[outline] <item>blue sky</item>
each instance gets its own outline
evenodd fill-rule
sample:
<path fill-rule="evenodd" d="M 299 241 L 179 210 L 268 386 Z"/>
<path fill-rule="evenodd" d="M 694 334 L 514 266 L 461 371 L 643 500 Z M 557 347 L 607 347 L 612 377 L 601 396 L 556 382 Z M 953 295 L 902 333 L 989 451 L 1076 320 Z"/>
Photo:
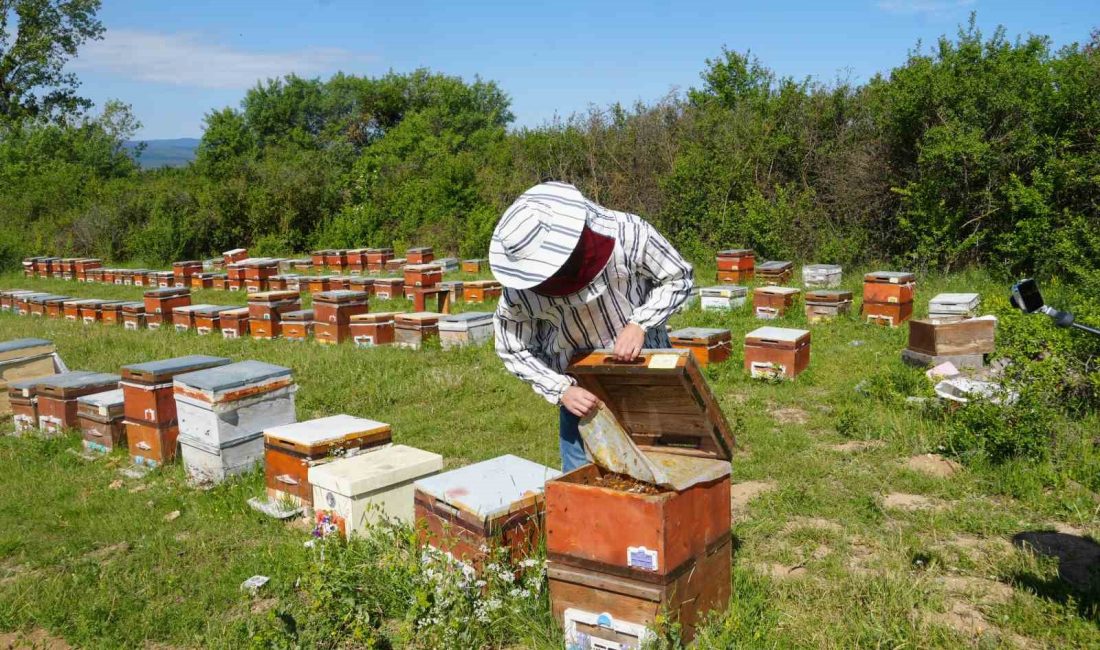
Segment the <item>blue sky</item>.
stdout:
<path fill-rule="evenodd" d="M 324 77 L 338 70 L 367 76 L 425 67 L 450 74 L 496 80 L 511 97 L 518 124 L 534 126 L 555 116 L 615 102 L 653 101 L 672 91 L 697 85 L 705 59 L 718 55 L 723 47 L 751 51 L 777 73 L 829 82 L 840 76 L 861 82 L 900 63 L 918 40 L 931 45 L 940 34 L 953 34 L 974 10 L 984 32 L 1004 24 L 1010 36 L 1032 33 L 1049 35 L 1057 46 L 1084 40 L 1100 20 L 1095 1 L 995 2 L 988 0 L 884 0 L 756 2 L 632 1 L 531 3 L 519 2 L 430 2 L 422 0 L 382 3 L 346 0 L 185 0 L 170 2 L 143 0 L 106 0 L 100 15 L 107 31 L 105 40 L 87 45 L 70 67 L 83 81 L 82 93 L 99 103 L 114 97 L 130 104 L 144 125 L 139 138 L 201 136 L 203 114 L 214 108 L 238 105 L 243 93 L 259 79 L 289 73 Z"/>

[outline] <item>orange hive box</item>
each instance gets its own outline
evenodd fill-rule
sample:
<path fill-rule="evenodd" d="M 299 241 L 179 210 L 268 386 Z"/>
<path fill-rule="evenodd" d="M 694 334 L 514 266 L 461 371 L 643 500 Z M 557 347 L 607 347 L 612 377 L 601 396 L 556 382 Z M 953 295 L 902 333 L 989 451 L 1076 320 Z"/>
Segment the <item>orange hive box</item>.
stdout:
<path fill-rule="evenodd" d="M 463 284 L 463 301 L 469 303 L 481 303 L 496 299 L 500 297 L 502 289 L 500 283 L 492 280 L 485 280 L 481 281 L 468 281 Z"/>
<path fill-rule="evenodd" d="M 811 333 L 806 330 L 772 327 L 761 327 L 747 334 L 745 339 L 744 354 L 745 369 L 755 378 L 780 378 L 793 379 L 806 369 L 810 360 Z"/>
<path fill-rule="evenodd" d="M 801 292 L 798 288 L 770 286 L 756 288 L 753 293 L 753 304 L 755 317 L 762 319 L 775 319 L 785 315 L 789 308 L 793 306 L 795 300 Z"/>
<path fill-rule="evenodd" d="M 415 265 L 428 264 L 434 260 L 434 250 L 430 247 L 415 247 L 407 249 L 406 258 L 406 263 L 410 265 Z"/>
<path fill-rule="evenodd" d="M 147 327 L 151 329 L 159 328 L 162 323 L 169 320 L 173 310 L 177 307 L 186 306 L 191 304 L 190 290 L 186 288 L 161 288 L 145 291 L 144 298 Z"/>
<path fill-rule="evenodd" d="M 75 428 L 79 426 L 77 398 L 118 388 L 119 376 L 107 373 L 76 372 L 59 374 L 40 378 L 37 387 L 37 403 L 39 428 L 48 433 L 59 433 L 66 429 Z"/>
<path fill-rule="evenodd" d="M 352 316 L 369 312 L 368 295 L 364 292 L 342 290 L 338 291 L 323 292 L 314 295 L 313 305 L 315 317 L 314 336 L 320 343 L 333 344 L 339 343 L 350 338 L 350 326 Z"/>
<path fill-rule="evenodd" d="M 297 311 L 287 312 L 282 315 L 281 325 L 283 338 L 289 341 L 306 341 L 313 331 L 314 310 L 299 310 Z"/>
<path fill-rule="evenodd" d="M 432 264 L 410 264 L 405 266 L 404 273 L 404 282 L 406 287 L 434 287 L 442 280 L 443 272 L 440 266 Z"/>
<path fill-rule="evenodd" d="M 223 338 L 230 339 L 236 339 L 250 334 L 249 308 L 237 308 L 219 312 L 219 325 Z"/>
<path fill-rule="evenodd" d="M 377 313 L 367 313 L 356 315 L 351 317 L 349 329 L 352 340 L 357 347 L 369 347 L 392 344 L 395 338 L 395 321 L 396 312 L 379 312 Z"/>
<path fill-rule="evenodd" d="M 705 367 L 713 363 L 718 363 L 728 360 L 732 350 L 732 335 L 730 329 L 691 327 L 677 330 L 669 334 L 672 348 L 690 350 L 701 367 Z"/>

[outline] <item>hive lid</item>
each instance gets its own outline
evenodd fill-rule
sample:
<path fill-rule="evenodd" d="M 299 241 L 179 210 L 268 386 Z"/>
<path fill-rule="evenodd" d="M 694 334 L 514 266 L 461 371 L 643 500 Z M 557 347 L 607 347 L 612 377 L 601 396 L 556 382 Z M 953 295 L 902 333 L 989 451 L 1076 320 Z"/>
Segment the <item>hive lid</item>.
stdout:
<path fill-rule="evenodd" d="M 314 294 L 314 302 L 327 302 L 338 303 L 369 299 L 369 295 L 366 292 L 354 290 L 333 290 Z"/>
<path fill-rule="evenodd" d="M 404 283 L 404 278 L 376 278 L 375 281 L 376 284 L 389 284 L 394 285 L 398 284 L 403 285 Z"/>
<path fill-rule="evenodd" d="M 468 325 L 478 323 L 484 321 L 491 321 L 493 317 L 493 312 L 472 311 L 463 313 L 440 315 L 439 320 L 440 324 L 447 323 L 463 323 Z"/>
<path fill-rule="evenodd" d="M 499 457 L 418 480 L 413 484 L 416 490 L 454 507 L 466 514 L 486 521 L 508 513 L 518 506 L 541 498 L 547 481 L 558 478 L 562 472 L 513 455 L 505 455 Z"/>
<path fill-rule="evenodd" d="M 729 460 L 736 441 L 727 420 L 690 351 L 679 349 L 664 350 L 644 350 L 638 360 L 630 362 L 615 362 L 607 349 L 583 354 L 575 358 L 568 371 L 582 387 L 592 392 L 605 403 L 637 446 L 644 451 L 655 451 Z"/>
<path fill-rule="evenodd" d="M 29 302 L 32 302 L 38 304 L 43 304 L 48 301 L 63 300 L 69 299 L 65 296 L 54 294 L 39 294 L 31 297 Z"/>
<path fill-rule="evenodd" d="M 367 251 L 368 253 L 383 254 L 393 254 L 393 248 L 389 247 L 382 247 L 380 248 L 368 248 Z"/>
<path fill-rule="evenodd" d="M 804 266 L 802 270 L 814 273 L 837 273 L 842 272 L 842 266 L 831 264 L 810 264 Z"/>
<path fill-rule="evenodd" d="M 53 377 L 58 376 L 56 375 L 27 379 L 9 383 L 8 388 L 9 395 L 27 398 L 35 396 L 38 388 L 44 380 Z M 74 371 L 66 373 L 59 373 L 66 375 L 84 375 L 93 374 L 89 371 Z"/>
<path fill-rule="evenodd" d="M 260 292 L 249 294 L 248 298 L 248 302 L 267 302 L 300 299 L 300 293 L 296 291 L 279 290 L 281 291 L 274 291 Z"/>
<path fill-rule="evenodd" d="M 42 303 L 47 304 L 57 302 L 63 302 L 72 298 L 68 296 L 50 296 L 41 300 Z"/>
<path fill-rule="evenodd" d="M 413 312 L 411 313 L 400 313 L 395 316 L 395 320 L 402 323 L 410 323 L 424 325 L 428 325 L 437 323 L 441 314 L 433 312 Z"/>
<path fill-rule="evenodd" d="M 980 295 L 976 293 L 940 293 L 930 300 L 930 305 L 953 305 L 976 306 L 980 301 Z"/>
<path fill-rule="evenodd" d="M 308 472 L 308 480 L 311 485 L 348 497 L 354 497 L 383 489 L 440 471 L 443 466 L 443 459 L 441 455 L 403 445 L 393 445 L 311 467 Z"/>
<path fill-rule="evenodd" d="M 724 340 L 728 340 L 731 336 L 731 332 L 729 329 L 696 327 L 689 327 L 674 331 L 669 334 L 670 339 L 674 341 L 704 341 L 709 344 Z"/>
<path fill-rule="evenodd" d="M 898 271 L 876 271 L 865 274 L 864 278 L 864 282 L 894 284 L 914 282 L 915 278 L 914 274 L 910 272 Z"/>
<path fill-rule="evenodd" d="M 121 309 L 125 312 L 134 312 L 139 310 L 143 312 L 145 307 L 144 302 L 126 302 L 121 304 Z"/>
<path fill-rule="evenodd" d="M 116 387 L 120 379 L 119 375 L 108 373 L 89 372 L 85 373 L 65 373 L 44 377 L 38 384 L 39 393 L 49 392 L 66 398 L 71 392 L 94 389 L 101 387 L 105 389 Z"/>
<path fill-rule="evenodd" d="M 766 261 L 756 267 L 757 271 L 767 272 L 772 271 L 780 271 L 793 268 L 793 263 L 789 261 Z"/>
<path fill-rule="evenodd" d="M 400 312 L 373 312 L 375 313 L 358 314 L 351 316 L 350 321 L 356 323 L 378 323 L 391 322 Z"/>
<path fill-rule="evenodd" d="M 433 262 L 431 263 L 405 265 L 405 272 L 427 272 L 442 271 L 442 265 L 438 262 Z"/>
<path fill-rule="evenodd" d="M 202 264 L 201 260 L 187 260 L 183 261 L 178 261 L 173 263 L 174 267 L 190 265 L 200 265 Z"/>
<path fill-rule="evenodd" d="M 772 341 L 784 343 L 793 343 L 797 342 L 811 333 L 807 330 L 775 327 L 771 326 L 764 326 L 746 334 L 746 341 Z"/>
<path fill-rule="evenodd" d="M 237 248 L 222 252 L 223 256 L 228 256 L 235 255 L 248 252 L 247 249 L 241 248 Z"/>
<path fill-rule="evenodd" d="M 487 288 L 493 288 L 501 286 L 499 282 L 492 280 L 476 280 L 466 282 L 466 287 Z"/>
<path fill-rule="evenodd" d="M 736 285 L 717 285 L 719 286 L 704 287 L 700 288 L 700 295 L 708 297 L 722 297 L 726 298 L 737 297 L 743 297 L 747 295 L 747 287 Z"/>
<path fill-rule="evenodd" d="M 478 263 L 480 264 L 488 262 L 485 258 L 471 258 L 469 259 L 462 260 L 463 263 Z"/>
<path fill-rule="evenodd" d="M 100 305 L 104 301 L 97 299 L 81 299 L 77 300 L 67 300 L 62 304 L 69 306 L 85 307 L 86 306 L 96 306 Z"/>
<path fill-rule="evenodd" d="M 789 287 L 766 286 L 756 288 L 755 291 L 760 293 L 764 293 L 787 296 L 799 294 L 801 290 L 797 288 Z"/>
<path fill-rule="evenodd" d="M 265 437 L 269 442 L 284 441 L 293 445 L 315 446 L 363 437 L 374 434 L 391 432 L 391 425 L 364 418 L 342 414 L 279 426 L 264 430 Z"/>
<path fill-rule="evenodd" d="M 54 348 L 53 343 L 48 340 L 37 338 L 23 338 L 19 339 L 9 340 L 0 342 L 0 360 L 5 360 L 24 356 L 32 354 L 39 354 L 45 352 L 53 352 Z M 49 348 L 46 350 L 36 350 L 36 348 Z"/>
<path fill-rule="evenodd" d="M 147 298 L 166 298 L 170 297 L 188 295 L 190 294 L 190 290 L 186 288 L 177 288 L 165 287 L 163 288 L 151 289 L 144 292 L 144 296 Z"/>
<path fill-rule="evenodd" d="M 821 289 L 815 289 L 806 291 L 806 302 L 815 302 L 834 303 L 852 300 L 853 295 L 851 291 L 845 290 Z"/>
<path fill-rule="evenodd" d="M 238 307 L 234 308 L 228 308 L 218 314 L 222 317 L 231 316 L 229 317 L 247 318 L 250 314 L 248 307 Z"/>
<path fill-rule="evenodd" d="M 322 281 L 331 281 L 334 276 L 332 275 L 312 275 L 303 277 L 302 279 L 309 282 Z"/>
<path fill-rule="evenodd" d="M 407 249 L 407 253 L 429 253 L 433 252 L 433 247 L 413 247 Z"/>
<path fill-rule="evenodd" d="M 186 314 L 190 313 L 193 314 L 200 311 L 207 310 L 211 308 L 216 308 L 219 306 L 206 304 L 202 304 L 198 305 L 191 305 L 172 308 L 173 313 L 179 313 Z"/>
<path fill-rule="evenodd" d="M 194 311 L 197 315 L 208 316 L 220 315 L 221 313 L 235 309 L 239 307 L 222 305 L 199 305 Z"/>
<path fill-rule="evenodd" d="M 299 310 L 287 312 L 282 314 L 282 321 L 312 321 L 314 317 L 314 310 L 310 309 L 308 310 Z"/>
<path fill-rule="evenodd" d="M 193 372 L 205 369 L 229 364 L 231 360 L 227 358 L 203 355 L 189 355 L 178 357 L 123 366 L 121 370 L 123 377 L 128 380 L 146 383 L 162 383 L 179 374 Z"/>
<path fill-rule="evenodd" d="M 244 361 L 179 375 L 174 378 L 175 383 L 199 390 L 218 392 L 291 375 L 291 369 L 284 367 L 253 360 Z"/>
<path fill-rule="evenodd" d="M 110 390 L 82 396 L 77 399 L 79 403 L 108 408 L 115 407 L 122 405 L 124 401 L 123 390 L 120 388 Z"/>
<path fill-rule="evenodd" d="M 754 256 L 754 251 L 751 249 L 726 249 L 718 251 L 717 256 L 720 257 L 750 257 Z"/>

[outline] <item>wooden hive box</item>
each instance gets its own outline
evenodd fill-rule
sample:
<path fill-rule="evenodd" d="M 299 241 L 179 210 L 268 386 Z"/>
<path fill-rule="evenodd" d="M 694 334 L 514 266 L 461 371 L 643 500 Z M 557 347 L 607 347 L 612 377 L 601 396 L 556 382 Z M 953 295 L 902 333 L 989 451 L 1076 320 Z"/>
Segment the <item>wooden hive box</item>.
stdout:
<path fill-rule="evenodd" d="M 86 272 L 86 281 L 90 283 L 103 283 L 104 270 L 101 268 L 95 268 Z"/>
<path fill-rule="evenodd" d="M 407 249 L 406 258 L 407 265 L 419 265 L 431 263 L 434 259 L 434 251 L 432 247 L 415 247 Z"/>
<path fill-rule="evenodd" d="M 191 276 L 191 288 L 196 290 L 201 289 L 214 289 L 214 279 L 216 274 L 212 272 L 203 272 Z"/>
<path fill-rule="evenodd" d="M 326 252 L 325 257 L 325 266 L 331 269 L 343 271 L 342 270 L 348 266 L 347 254 L 347 250 L 338 250 L 334 249 Z"/>
<path fill-rule="evenodd" d="M 326 261 L 327 254 L 329 253 L 329 249 L 322 249 L 311 252 L 311 264 L 312 268 L 319 270 L 324 268 Z"/>
<path fill-rule="evenodd" d="M 615 362 L 608 351 L 591 352 L 575 359 L 569 370 L 581 386 L 597 395 L 610 412 L 610 416 L 653 464 L 680 476 L 680 490 L 623 480 L 592 463 L 547 483 L 546 539 L 552 610 L 560 622 L 566 609 L 605 614 L 644 626 L 651 625 L 660 611 L 667 611 L 683 625 L 687 641 L 694 635 L 694 626 L 709 610 L 725 608 L 730 594 L 731 534 L 729 463 L 736 440 L 691 352 L 684 350 L 648 350 L 635 362 Z"/>
<path fill-rule="evenodd" d="M 81 308 L 87 299 L 68 299 L 63 301 L 62 306 L 62 312 L 65 320 L 75 321 L 79 322 L 81 318 Z"/>
<path fill-rule="evenodd" d="M 199 305 L 189 305 L 172 309 L 172 323 L 176 331 L 183 332 L 195 330 L 197 326 L 197 310 L 205 310 L 218 307 L 214 305 L 201 304 Z"/>
<path fill-rule="evenodd" d="M 840 286 L 842 279 L 843 266 L 830 264 L 809 264 L 802 267 L 803 283 L 805 287 L 811 288 L 834 289 Z"/>
<path fill-rule="evenodd" d="M 499 298 L 502 290 L 500 283 L 492 280 L 481 280 L 477 281 L 468 281 L 463 284 L 463 301 L 470 303 L 482 303 Z"/>
<path fill-rule="evenodd" d="M 247 260 L 243 260 L 238 262 L 226 265 L 226 269 L 227 281 L 239 283 L 237 286 L 243 286 L 246 276 Z"/>
<path fill-rule="evenodd" d="M 976 293 L 940 293 L 929 301 L 929 317 L 933 319 L 953 317 L 964 318 L 977 316 L 981 303 L 980 295 Z"/>
<path fill-rule="evenodd" d="M 461 267 L 462 272 L 475 274 L 483 271 L 487 265 L 487 260 L 479 258 L 477 259 L 470 259 L 462 260 Z"/>
<path fill-rule="evenodd" d="M 390 300 L 399 298 L 403 296 L 404 282 L 404 278 L 376 278 L 374 282 L 374 295 L 380 299 Z"/>
<path fill-rule="evenodd" d="M 723 362 L 729 358 L 732 350 L 732 335 L 730 329 L 714 328 L 690 327 L 674 331 L 669 334 L 672 347 L 678 349 L 686 349 L 692 353 L 700 367 L 705 367 L 711 364 Z"/>
<path fill-rule="evenodd" d="M 44 304 L 45 314 L 47 318 L 57 319 L 61 319 L 64 317 L 63 308 L 65 301 L 72 298 L 65 296 L 56 296 L 54 297 L 45 299 Z"/>
<path fill-rule="evenodd" d="M 349 290 L 354 291 L 359 291 L 365 293 L 368 297 L 373 294 L 374 278 L 362 276 L 358 277 L 353 277 L 349 283 Z"/>
<path fill-rule="evenodd" d="M 13 419 L 14 433 L 19 434 L 31 432 L 37 430 L 39 425 L 37 405 L 37 388 L 41 377 L 10 382 L 7 385 L 5 398 L 8 402 Z"/>
<path fill-rule="evenodd" d="M 131 278 L 133 286 L 142 287 L 146 286 L 147 282 L 147 271 L 143 269 L 135 269 L 132 274 Z"/>
<path fill-rule="evenodd" d="M 245 473 L 263 462 L 263 443 L 262 432 L 217 444 L 207 443 L 181 433 L 178 438 L 178 442 L 183 465 L 191 484 L 204 485 L 217 484 L 230 477 Z"/>
<path fill-rule="evenodd" d="M 131 302 L 122 304 L 122 313 L 123 325 L 125 329 L 134 331 L 146 328 L 145 302 Z"/>
<path fill-rule="evenodd" d="M 32 301 L 38 297 L 48 297 L 54 295 L 44 292 L 29 292 L 20 294 L 15 297 L 15 310 L 18 315 L 27 316 L 31 314 Z M 70 308 L 67 306 L 71 303 L 79 303 L 79 300 L 71 301 L 67 300 L 64 304 L 66 319 L 79 320 L 79 304 L 75 304 L 72 309 L 73 313 L 71 319 L 69 315 Z"/>
<path fill-rule="evenodd" d="M 315 317 L 314 336 L 318 342 L 326 344 L 337 344 L 350 339 L 351 317 L 369 312 L 369 297 L 367 293 L 358 291 L 341 290 L 315 294 L 313 304 Z"/>
<path fill-rule="evenodd" d="M 110 301 L 102 304 L 100 310 L 100 319 L 105 325 L 120 326 L 123 324 L 123 316 L 122 307 L 128 302 L 124 301 Z"/>
<path fill-rule="evenodd" d="M 219 447 L 237 440 L 260 434 L 267 429 L 296 421 L 294 399 L 296 388 L 289 368 L 256 361 L 243 361 L 174 376 L 173 384 L 180 434 L 203 444 Z M 259 444 L 262 452 L 262 439 Z"/>
<path fill-rule="evenodd" d="M 348 415 L 338 415 L 270 428 L 264 431 L 265 467 L 265 481 L 268 495 L 273 499 L 287 499 L 299 505 L 313 505 L 313 491 L 309 479 L 309 472 L 311 468 L 341 457 L 351 456 L 389 444 L 392 439 L 392 430 L 388 424 Z"/>
<path fill-rule="evenodd" d="M 191 276 L 202 272 L 202 260 L 188 260 L 184 261 L 174 262 L 172 266 L 172 272 L 175 287 L 189 288 L 191 283 Z"/>
<path fill-rule="evenodd" d="M 330 287 L 329 291 L 345 291 L 350 289 L 352 276 L 333 275 L 330 279 Z"/>
<path fill-rule="evenodd" d="M 507 548 L 514 561 L 532 555 L 541 537 L 545 507 L 544 490 L 547 481 L 561 476 L 560 471 L 511 455 L 506 455 L 418 480 L 414 484 L 414 508 L 417 527 L 425 543 L 464 562 L 479 566 L 488 555 L 483 549 L 500 544 Z"/>
<path fill-rule="evenodd" d="M 178 307 L 187 306 L 191 304 L 190 290 L 186 288 L 160 288 L 145 291 L 144 296 L 146 326 L 151 329 L 156 329 L 169 320 L 174 309 Z"/>
<path fill-rule="evenodd" d="M 756 267 L 756 276 L 768 285 L 783 285 L 790 281 L 793 270 L 793 263 L 789 261 L 766 261 Z"/>
<path fill-rule="evenodd" d="M 331 290 L 332 282 L 332 275 L 321 275 L 319 276 L 310 276 L 306 281 L 307 289 L 310 293 L 315 294 Z"/>
<path fill-rule="evenodd" d="M 68 297 L 54 294 L 45 293 L 39 294 L 31 298 L 29 305 L 29 312 L 31 316 L 42 318 L 46 318 L 47 304 L 50 301 L 60 299 L 64 300 Z"/>
<path fill-rule="evenodd" d="M 812 324 L 829 320 L 850 312 L 853 301 L 851 291 L 831 289 L 815 289 L 806 291 L 805 300 L 805 314 L 808 321 Z"/>
<path fill-rule="evenodd" d="M 366 270 L 366 248 L 358 248 L 348 250 L 348 271 L 351 275 L 356 276 L 360 275 Z"/>
<path fill-rule="evenodd" d="M 442 281 L 443 272 L 440 266 L 433 264 L 407 264 L 404 269 L 404 283 L 406 287 L 433 287 Z"/>
<path fill-rule="evenodd" d="M 35 338 L 24 338 L 0 342 L 0 416 L 6 416 L 13 413 L 8 390 L 10 384 L 46 377 L 55 374 L 58 369 L 55 359 L 56 349 L 51 341 Z M 37 426 L 37 412 L 31 424 Z"/>
<path fill-rule="evenodd" d="M 755 267 L 755 253 L 750 249 L 728 249 L 719 251 L 716 256 L 717 270 L 720 272 L 727 271 L 752 271 Z"/>
<path fill-rule="evenodd" d="M 179 375 L 200 370 L 226 365 L 232 362 L 228 358 L 204 355 L 188 355 L 179 357 L 127 365 L 121 368 L 121 387 L 124 393 L 124 414 L 127 420 L 162 426 L 173 424 L 177 421 L 176 403 L 173 389 L 173 379 Z"/>
<path fill-rule="evenodd" d="M 395 317 L 398 312 L 377 312 L 353 316 L 349 328 L 351 339 L 356 347 L 373 347 L 379 345 L 386 345 L 394 343 L 395 337 Z"/>
<path fill-rule="evenodd" d="M 747 288 L 739 285 L 720 285 L 711 287 L 704 287 L 700 289 L 700 304 L 703 311 L 724 311 L 739 308 L 747 301 Z"/>
<path fill-rule="evenodd" d="M 995 335 L 997 320 L 993 317 L 942 320 L 937 319 L 913 320 L 909 322 L 908 349 L 931 357 L 946 356 L 981 355 L 993 353 L 995 346 Z"/>
<path fill-rule="evenodd" d="M 394 318 L 394 343 L 399 346 L 415 349 L 419 349 L 423 344 L 439 335 L 438 324 L 440 314 L 432 312 L 397 313 Z"/>
<path fill-rule="evenodd" d="M 226 265 L 232 264 L 248 258 L 249 256 L 248 250 L 244 248 L 235 248 L 222 253 L 223 260 Z"/>
<path fill-rule="evenodd" d="M 125 430 L 123 424 L 123 392 L 120 388 L 108 391 L 88 395 L 78 398 L 78 418 L 85 450 L 92 452 L 109 453 L 121 445 L 125 445 Z"/>
<path fill-rule="evenodd" d="M 863 296 L 863 302 L 894 304 L 912 303 L 916 287 L 915 276 L 910 272 L 876 271 L 864 275 Z"/>
<path fill-rule="evenodd" d="M 75 372 L 56 374 L 39 380 L 37 391 L 38 424 L 40 429 L 48 433 L 59 433 L 65 430 L 78 427 L 77 399 L 83 396 L 118 388 L 120 376 L 108 373 Z"/>
<path fill-rule="evenodd" d="M 246 307 L 225 310 L 219 313 L 219 327 L 223 338 L 230 339 L 239 338 L 250 334 L 249 309 Z"/>
<path fill-rule="evenodd" d="M 895 328 L 910 319 L 913 313 L 913 302 L 891 303 L 865 301 L 861 307 L 861 315 L 868 323 Z"/>
<path fill-rule="evenodd" d="M 253 258 L 243 263 L 244 269 L 244 278 L 246 282 L 250 280 L 255 281 L 264 281 L 279 273 L 278 260 L 270 258 Z"/>
<path fill-rule="evenodd" d="M 773 286 L 757 287 L 753 294 L 753 300 L 754 314 L 756 318 L 772 320 L 784 316 L 789 309 L 793 306 L 796 299 L 801 292 L 798 288 Z"/>
<path fill-rule="evenodd" d="M 301 294 L 294 291 L 269 291 L 250 294 L 248 300 L 249 318 L 254 321 L 277 321 L 281 320 L 281 315 L 286 312 L 301 310 Z"/>
<path fill-rule="evenodd" d="M 79 309 L 80 320 L 85 324 L 92 324 L 100 321 L 101 317 L 101 307 L 105 301 L 91 299 L 82 302 Z"/>
<path fill-rule="evenodd" d="M 309 466 L 307 479 L 312 487 L 312 502 L 318 523 L 342 534 L 347 537 L 364 533 L 369 525 L 385 520 L 396 521 L 411 526 L 415 520 L 413 482 L 438 474 L 443 469 L 443 457 L 437 454 L 402 445 L 386 445 L 364 453 L 334 459 L 330 462 Z"/>
<path fill-rule="evenodd" d="M 267 290 L 272 291 L 283 291 L 287 290 L 287 285 L 286 276 L 279 274 L 281 275 L 274 275 L 267 279 Z"/>
<path fill-rule="evenodd" d="M 383 270 L 388 272 L 397 271 L 401 271 L 407 263 L 406 258 L 391 258 L 385 262 Z"/>
<path fill-rule="evenodd" d="M 284 313 L 281 323 L 282 335 L 285 340 L 303 342 L 309 339 L 314 330 L 314 310 L 301 310 Z"/>
<path fill-rule="evenodd" d="M 393 258 L 394 252 L 392 248 L 368 248 L 366 254 L 366 262 L 368 271 L 372 273 L 378 273 L 384 270 L 387 262 Z"/>
<path fill-rule="evenodd" d="M 177 455 L 178 426 L 174 424 L 168 425 L 158 425 L 124 419 L 123 424 L 127 442 L 128 451 L 132 462 L 137 466 L 156 467 L 173 462 Z"/>
<path fill-rule="evenodd" d="M 446 289 L 449 294 L 449 301 L 452 306 L 459 301 L 463 299 L 464 289 L 464 281 L 443 281 L 438 285 L 442 288 Z"/>
<path fill-rule="evenodd" d="M 196 333 L 200 335 L 209 335 L 220 330 L 220 317 L 223 312 L 233 309 L 235 307 L 220 305 L 201 305 L 193 311 L 194 320 L 193 325 Z"/>
<path fill-rule="evenodd" d="M 747 334 L 745 339 L 744 354 L 745 368 L 753 378 L 779 378 L 794 379 L 809 366 L 811 334 L 806 330 L 772 327 L 761 327 Z"/>
<path fill-rule="evenodd" d="M 441 345 L 444 350 L 467 345 L 479 345 L 493 339 L 494 333 L 493 312 L 465 312 L 464 313 L 443 315 L 439 317 L 438 328 Z"/>

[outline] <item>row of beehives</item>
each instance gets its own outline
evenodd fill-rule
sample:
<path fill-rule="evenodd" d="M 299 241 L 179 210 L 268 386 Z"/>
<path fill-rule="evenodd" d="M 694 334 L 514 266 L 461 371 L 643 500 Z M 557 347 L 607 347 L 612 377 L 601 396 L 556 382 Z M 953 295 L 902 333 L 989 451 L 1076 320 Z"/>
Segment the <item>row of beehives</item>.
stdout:
<path fill-rule="evenodd" d="M 592 353 L 574 362 L 569 372 L 603 399 L 623 428 L 655 463 L 698 478 L 677 489 L 631 484 L 591 463 L 567 475 L 510 454 L 443 473 L 440 455 L 392 443 L 392 429 L 384 423 L 343 415 L 296 423 L 291 369 L 253 361 L 234 363 L 224 358 L 193 356 L 125 366 L 117 373 L 67 372 L 11 386 L 20 431 L 35 426 L 54 432 L 80 426 L 87 450 L 103 453 L 124 444 L 135 464 L 155 467 L 174 460 L 177 448 L 188 476 L 197 483 L 215 483 L 263 462 L 267 500 L 254 505 L 265 512 L 291 513 L 300 508 L 315 519 L 317 535 L 340 533 L 351 537 L 383 518 L 416 524 L 423 542 L 479 570 L 495 545 L 502 545 L 515 563 L 532 556 L 545 544 L 552 609 L 570 639 L 640 643 L 657 617 L 665 613 L 682 624 L 686 642 L 707 613 L 727 606 L 731 587 L 730 461 L 734 440 L 727 422 L 689 351 L 645 351 L 637 364 L 616 364 L 606 350 Z M 659 391 L 665 404 L 663 413 L 653 413 L 652 398 Z"/>
<path fill-rule="evenodd" d="M 282 338 L 303 341 L 312 337 L 321 343 L 336 344 L 349 341 L 360 347 L 392 344 L 404 347 L 419 348 L 427 341 L 438 338 L 444 349 L 487 341 L 493 336 L 492 314 L 488 312 L 466 312 L 457 314 L 380 312 L 370 314 L 367 292 L 341 290 L 314 294 L 312 309 L 302 310 L 299 292 L 279 291 L 250 294 L 247 307 L 191 304 L 190 290 L 166 288 L 146 291 L 142 302 L 81 299 L 27 290 L 0 290 L 0 310 L 38 317 L 60 318 L 92 324 L 100 322 L 133 330 L 148 328 L 173 327 L 178 331 L 194 331 L 201 335 L 219 333 L 226 338 L 250 337 L 260 339 Z"/>
<path fill-rule="evenodd" d="M 210 260 L 191 260 L 175 262 L 171 270 L 103 268 L 101 260 L 92 258 L 31 257 L 23 261 L 24 276 L 41 277 L 95 283 L 167 288 L 215 289 L 254 292 L 306 288 L 312 292 L 351 287 L 353 280 L 365 273 L 399 272 L 442 273 L 462 268 L 465 273 L 480 273 L 485 267 L 485 259 L 459 260 L 455 258 L 435 259 L 431 248 L 409 248 L 406 258 L 394 258 L 392 249 L 355 249 L 340 251 L 316 251 L 311 258 L 250 258 L 246 249 L 235 249 L 224 253 L 222 258 Z M 350 277 L 299 275 L 291 270 L 331 270 L 349 273 Z M 412 286 L 435 286 L 426 284 L 408 283 Z M 360 288 L 366 288 L 366 283 L 360 283 Z M 496 284 L 487 282 L 486 288 Z M 224 268 L 224 273 L 214 272 Z"/>
<path fill-rule="evenodd" d="M 782 285 L 790 282 L 794 268 L 793 262 L 774 260 L 756 264 L 754 251 L 750 249 L 730 249 L 719 251 L 716 256 L 717 273 L 716 278 L 719 284 L 732 283 L 737 284 L 757 279 L 767 285 Z M 840 286 L 843 270 L 840 265 L 826 264 L 809 264 L 802 267 L 803 284 L 808 288 L 835 288 Z"/>

